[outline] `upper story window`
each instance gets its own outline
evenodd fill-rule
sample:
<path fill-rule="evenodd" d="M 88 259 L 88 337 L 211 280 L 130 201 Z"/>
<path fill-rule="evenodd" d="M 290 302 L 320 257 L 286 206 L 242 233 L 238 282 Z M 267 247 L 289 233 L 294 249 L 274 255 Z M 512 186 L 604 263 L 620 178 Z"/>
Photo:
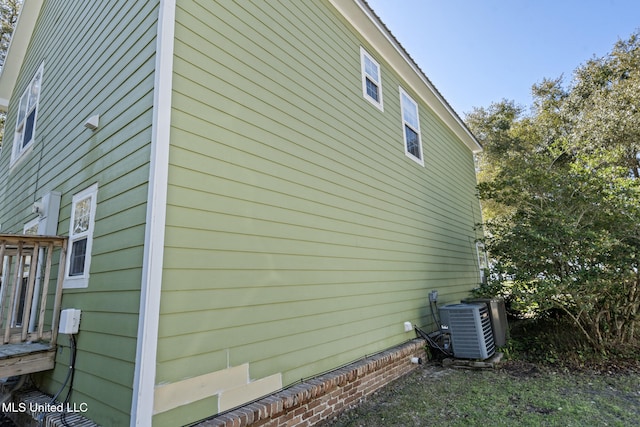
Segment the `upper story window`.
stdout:
<path fill-rule="evenodd" d="M 424 167 L 420 130 L 418 107 L 417 103 L 400 87 L 400 92 L 401 110 L 403 126 L 403 134 L 405 146 L 405 151 L 406 155 Z"/>
<path fill-rule="evenodd" d="M 35 136 L 37 114 L 42 81 L 43 69 L 42 63 L 20 99 L 16 123 L 15 134 L 12 155 L 12 162 L 14 162 L 33 144 Z"/>
<path fill-rule="evenodd" d="M 361 60 L 362 80 L 363 96 L 369 101 L 381 110 L 383 110 L 382 85 L 380 67 L 377 61 L 361 47 Z"/>
<path fill-rule="evenodd" d="M 64 284 L 64 288 L 84 288 L 88 286 L 89 273 L 95 216 L 97 201 L 97 194 L 98 188 L 96 183 L 94 185 L 73 196 L 70 222 L 69 239 L 69 247 L 67 259 L 67 265 Z"/>

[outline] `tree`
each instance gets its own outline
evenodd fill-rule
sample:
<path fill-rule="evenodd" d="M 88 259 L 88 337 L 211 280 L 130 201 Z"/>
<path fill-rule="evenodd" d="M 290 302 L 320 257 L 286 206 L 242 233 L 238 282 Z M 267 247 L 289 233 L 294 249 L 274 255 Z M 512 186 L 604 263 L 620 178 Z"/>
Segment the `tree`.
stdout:
<path fill-rule="evenodd" d="M 2 72 L 12 33 L 15 27 L 22 2 L 21 0 L 0 0 L 0 73 Z M 5 113 L 0 113 L 0 146 L 1 148 L 4 135 L 4 125 L 6 116 Z"/>
<path fill-rule="evenodd" d="M 618 150 L 618 163 L 627 166 L 635 178 L 640 178 L 640 90 L 638 86 L 640 79 L 640 32 L 636 32 L 627 41 L 618 41 L 609 55 L 603 58 L 590 60 L 576 71 L 576 82 L 566 106 L 567 113 L 573 118 L 574 138 L 584 144 L 586 149 L 595 150 L 613 148 Z"/>
<path fill-rule="evenodd" d="M 573 83 L 565 89 L 562 78 L 547 80 L 533 87 L 534 103 L 529 114 L 509 101 L 493 104 L 488 109 L 476 108 L 465 120 L 486 148 L 481 163 L 479 191 L 483 204 L 487 237 L 486 245 L 492 257 L 492 278 L 484 292 L 505 294 L 521 307 L 533 308 L 537 314 L 557 308 L 569 315 L 595 349 L 605 351 L 612 346 L 637 345 L 640 322 L 640 111 L 640 51 L 639 34 L 633 34 L 628 41 L 619 41 L 608 56 L 591 60 L 575 70 Z"/>
<path fill-rule="evenodd" d="M 21 0 L 0 0 L 0 71 L 4 64 L 12 33 L 15 27 L 22 2 Z"/>

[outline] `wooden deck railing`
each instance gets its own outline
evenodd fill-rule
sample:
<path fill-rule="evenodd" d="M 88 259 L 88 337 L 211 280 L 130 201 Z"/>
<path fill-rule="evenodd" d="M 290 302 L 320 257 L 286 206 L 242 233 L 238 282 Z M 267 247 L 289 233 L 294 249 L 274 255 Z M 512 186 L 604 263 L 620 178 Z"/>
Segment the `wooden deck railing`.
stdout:
<path fill-rule="evenodd" d="M 0 234 L 0 344 L 48 341 L 51 347 L 55 347 L 57 338 L 67 247 L 67 239 L 62 237 L 18 235 Z M 57 278 L 52 281 L 51 274 L 57 254 Z"/>

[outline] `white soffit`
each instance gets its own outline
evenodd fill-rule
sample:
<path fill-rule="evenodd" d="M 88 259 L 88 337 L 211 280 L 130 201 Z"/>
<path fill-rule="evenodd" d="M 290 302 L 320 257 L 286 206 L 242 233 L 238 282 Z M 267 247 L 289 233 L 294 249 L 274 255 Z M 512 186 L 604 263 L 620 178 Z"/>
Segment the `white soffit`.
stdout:
<path fill-rule="evenodd" d="M 0 111 L 6 111 L 18 78 L 26 53 L 29 44 L 44 0 L 24 0 L 10 44 L 0 78 Z"/>

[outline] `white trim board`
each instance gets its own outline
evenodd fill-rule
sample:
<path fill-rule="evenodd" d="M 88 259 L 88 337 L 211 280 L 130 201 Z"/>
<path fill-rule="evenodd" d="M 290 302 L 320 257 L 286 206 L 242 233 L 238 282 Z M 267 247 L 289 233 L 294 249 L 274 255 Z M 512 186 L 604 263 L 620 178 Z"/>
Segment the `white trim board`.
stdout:
<path fill-rule="evenodd" d="M 159 6 L 156 59 L 150 169 L 141 289 L 139 321 L 130 426 L 150 426 L 153 414 L 160 302 L 164 248 L 164 237 L 168 180 L 172 85 L 176 0 L 161 0 Z"/>

